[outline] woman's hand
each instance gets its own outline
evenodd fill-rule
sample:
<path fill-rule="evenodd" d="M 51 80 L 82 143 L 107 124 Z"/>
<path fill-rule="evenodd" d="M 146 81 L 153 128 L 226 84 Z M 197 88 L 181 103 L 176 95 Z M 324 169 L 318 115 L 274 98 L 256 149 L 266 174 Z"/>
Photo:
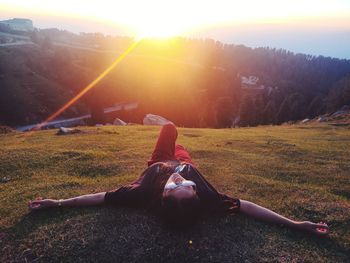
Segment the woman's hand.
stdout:
<path fill-rule="evenodd" d="M 328 236 L 329 234 L 329 228 L 327 224 L 322 222 L 318 223 L 314 223 L 309 221 L 305 221 L 297 223 L 299 229 L 309 232 L 318 236 Z"/>
<path fill-rule="evenodd" d="M 28 204 L 29 209 L 34 210 L 39 210 L 48 208 L 52 207 L 56 207 L 60 206 L 65 207 L 74 207 L 87 206 L 100 205 L 104 204 L 104 200 L 105 198 L 106 192 L 101 192 L 99 193 L 89 194 L 66 199 L 57 200 L 51 199 L 47 199 L 37 198 L 33 201 L 29 201 Z"/>
<path fill-rule="evenodd" d="M 28 202 L 28 205 L 29 209 L 34 210 L 39 210 L 58 206 L 58 201 L 53 199 L 48 199 L 36 198 L 35 200 L 31 201 Z"/>

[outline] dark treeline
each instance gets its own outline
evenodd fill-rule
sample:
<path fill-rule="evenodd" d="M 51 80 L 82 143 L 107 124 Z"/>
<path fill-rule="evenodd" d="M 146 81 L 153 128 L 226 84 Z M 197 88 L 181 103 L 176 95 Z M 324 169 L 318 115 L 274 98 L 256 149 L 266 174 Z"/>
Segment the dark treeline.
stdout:
<path fill-rule="evenodd" d="M 139 102 L 139 109 L 131 113 L 119 112 L 126 121 L 141 122 L 146 112 L 161 115 L 173 121 L 178 125 L 190 127 L 229 127 L 233 125 L 248 126 L 263 124 L 276 124 L 309 118 L 339 109 L 343 105 L 350 104 L 350 61 L 327 57 L 298 54 L 279 49 L 272 49 L 267 47 L 254 49 L 243 46 L 225 44 L 209 39 L 194 39 L 175 38 L 166 40 L 145 39 L 93 89 L 86 94 L 77 104 L 64 113 L 64 117 L 75 116 L 89 112 L 101 112 L 102 108 L 107 107 L 119 102 Z M 93 80 L 132 44 L 133 40 L 126 37 L 114 37 L 97 34 L 73 34 L 66 31 L 52 29 L 33 32 L 30 36 L 35 45 L 23 47 L 0 48 L 0 123 L 13 126 L 41 121 L 51 114 Z M 258 78 L 256 85 L 248 85 L 240 83 L 243 76 L 254 76 Z M 94 122 L 102 122 L 107 120 L 98 119 Z"/>

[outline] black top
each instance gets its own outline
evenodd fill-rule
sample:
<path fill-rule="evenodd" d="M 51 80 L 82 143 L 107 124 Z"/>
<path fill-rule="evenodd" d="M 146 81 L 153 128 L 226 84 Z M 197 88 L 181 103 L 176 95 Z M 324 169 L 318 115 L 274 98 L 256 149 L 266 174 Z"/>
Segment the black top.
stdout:
<path fill-rule="evenodd" d="M 166 183 L 172 173 L 174 173 L 175 169 L 179 164 L 175 162 L 158 162 L 147 168 L 136 181 L 127 186 L 123 186 L 115 190 L 107 192 L 105 196 L 105 203 L 118 206 L 141 207 L 156 209 L 160 208 L 162 194 Z M 179 173 L 187 180 L 195 181 L 196 187 L 196 191 L 201 203 L 202 212 L 230 214 L 239 212 L 240 204 L 239 199 L 230 197 L 224 194 L 219 193 L 201 174 L 192 164 L 185 164 L 183 168 Z"/>

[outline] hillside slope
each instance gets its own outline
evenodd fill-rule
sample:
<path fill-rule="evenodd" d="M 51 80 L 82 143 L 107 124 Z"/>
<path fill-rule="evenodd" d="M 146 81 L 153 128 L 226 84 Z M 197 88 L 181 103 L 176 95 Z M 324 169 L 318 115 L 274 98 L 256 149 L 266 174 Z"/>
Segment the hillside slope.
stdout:
<path fill-rule="evenodd" d="M 81 98 L 78 103 L 66 111 L 62 117 L 75 117 L 86 114 L 88 110 L 95 112 L 119 102 L 138 102 L 140 106 L 136 118 L 124 121 L 140 123 L 145 114 L 152 113 L 166 117 L 181 126 L 190 127 L 231 127 L 233 120 L 239 121 L 239 126 L 255 126 L 261 124 L 278 124 L 289 121 L 297 121 L 336 111 L 349 102 L 349 87 L 350 60 L 300 54 L 296 54 L 284 50 L 268 48 L 251 48 L 239 45 L 226 44 L 210 39 L 196 39 L 172 38 L 167 40 L 151 39 L 144 39 L 94 88 Z M 44 120 L 95 79 L 134 43 L 132 38 L 102 36 L 101 34 L 82 34 L 78 35 L 56 29 L 49 29 L 34 33 L 30 38 L 35 44 L 29 45 L 0 47 L 0 125 L 19 126 L 35 123 Z M 252 77 L 256 79 L 256 85 L 241 85 L 242 77 Z M 104 120 L 94 120 L 95 123 L 104 123 Z"/>
<path fill-rule="evenodd" d="M 292 218 L 300 220 L 325 221 L 331 226 L 330 239 L 320 239 L 301 233 L 255 221 L 240 215 L 222 218 L 212 217 L 203 219 L 193 228 L 185 232 L 174 232 L 165 228 L 153 214 L 140 210 L 101 207 L 72 209 L 53 209 L 49 211 L 30 213 L 25 206 L 27 201 L 39 196 L 50 198 L 65 198 L 77 195 L 108 190 L 128 183 L 137 178 L 145 166 L 159 132 L 159 127 L 133 126 L 93 128 L 82 128 L 84 133 L 66 136 L 57 136 L 53 130 L 36 132 L 32 134 L 14 133 L 0 135 L 0 201 L 0 262 L 21 261 L 74 262 L 78 261 L 91 262 L 102 261 L 127 262 L 191 262 L 195 261 L 236 262 L 346 262 L 350 249 L 350 195 L 349 181 L 350 159 L 350 129 L 346 127 L 334 127 L 325 125 L 311 126 L 267 126 L 254 128 L 224 129 L 220 130 L 179 128 L 178 142 L 186 146 L 198 167 L 206 177 L 219 191 L 260 204 Z"/>
<path fill-rule="evenodd" d="M 76 91 L 61 79 L 63 78 L 56 76 L 64 69 L 59 70 L 53 54 L 49 52 L 45 52 L 36 46 L 29 46 L 25 47 L 0 48 L 0 90 L 1 94 L 0 99 L 0 123 L 12 126 L 35 123 L 45 119 L 70 99 Z M 78 103 L 79 107 L 74 107 L 66 112 L 66 116 L 70 116 L 75 113 L 83 113 L 83 111 Z M 66 79 L 70 78 L 70 74 L 66 72 Z M 72 78 L 71 82 L 75 81 Z"/>

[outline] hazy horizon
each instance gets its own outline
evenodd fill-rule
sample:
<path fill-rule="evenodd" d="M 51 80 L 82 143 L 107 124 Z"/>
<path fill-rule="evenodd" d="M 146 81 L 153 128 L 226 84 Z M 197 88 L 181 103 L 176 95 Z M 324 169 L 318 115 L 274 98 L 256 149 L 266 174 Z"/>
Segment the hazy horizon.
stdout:
<path fill-rule="evenodd" d="M 229 44 L 243 45 L 251 47 L 268 47 L 287 50 L 298 53 L 327 56 L 344 59 L 350 59 L 350 3 L 343 0 L 328 1 L 324 0 L 311 0 L 306 3 L 300 0 L 290 1 L 282 1 L 268 0 L 264 3 L 254 0 L 250 0 L 246 2 L 218 0 L 214 3 L 179 2 L 169 1 L 163 2 L 155 0 L 146 3 L 134 0 L 129 3 L 103 0 L 99 1 L 77 1 L 72 5 L 66 5 L 49 1 L 31 0 L 24 2 L 14 0 L 10 1 L 0 1 L 0 19 L 3 20 L 18 17 L 31 19 L 37 28 L 56 28 L 70 31 L 74 33 L 87 32 L 97 32 L 110 35 L 123 35 L 133 37 L 137 36 L 164 37 L 181 36 L 186 37 L 211 38 Z"/>

